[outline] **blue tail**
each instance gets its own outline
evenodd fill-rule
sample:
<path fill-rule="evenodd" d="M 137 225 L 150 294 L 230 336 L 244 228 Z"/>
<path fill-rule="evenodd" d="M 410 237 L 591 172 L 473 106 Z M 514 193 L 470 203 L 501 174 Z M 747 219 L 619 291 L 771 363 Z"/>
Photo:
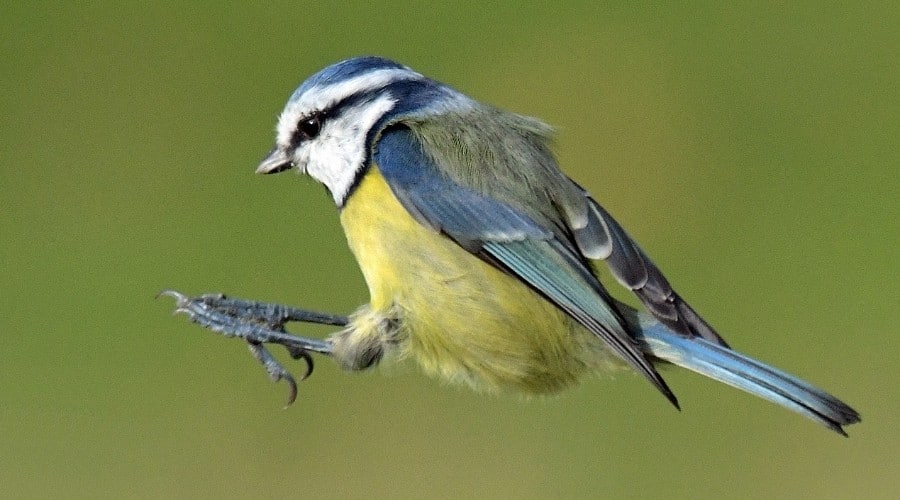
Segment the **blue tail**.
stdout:
<path fill-rule="evenodd" d="M 727 348 L 699 337 L 691 338 L 676 334 L 650 317 L 640 314 L 641 328 L 639 338 L 645 353 L 776 403 L 818 422 L 843 435 L 847 436 L 842 426 L 860 422 L 860 416 L 855 410 L 833 396 L 798 378 Z"/>

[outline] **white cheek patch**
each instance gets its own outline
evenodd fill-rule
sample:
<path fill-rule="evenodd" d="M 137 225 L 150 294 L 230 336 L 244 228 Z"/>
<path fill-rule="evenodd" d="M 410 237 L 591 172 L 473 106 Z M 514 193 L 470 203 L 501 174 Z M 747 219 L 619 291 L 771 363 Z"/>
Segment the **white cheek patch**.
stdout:
<path fill-rule="evenodd" d="M 301 158 L 296 158 L 298 164 L 305 164 L 307 174 L 322 183 L 329 189 L 336 204 L 342 205 L 357 174 L 363 168 L 367 153 L 366 137 L 369 131 L 380 118 L 393 108 L 396 102 L 389 94 L 385 94 L 372 101 L 362 103 L 342 111 L 338 117 L 326 122 L 319 136 L 302 149 L 305 162 L 300 162 Z"/>

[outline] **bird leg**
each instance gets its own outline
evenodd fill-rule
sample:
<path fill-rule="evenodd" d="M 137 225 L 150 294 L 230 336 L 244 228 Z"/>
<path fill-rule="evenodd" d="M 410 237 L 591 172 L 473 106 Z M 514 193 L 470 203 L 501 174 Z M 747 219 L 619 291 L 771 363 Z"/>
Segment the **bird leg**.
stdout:
<path fill-rule="evenodd" d="M 290 389 L 287 405 L 293 404 L 297 395 L 297 382 L 291 374 L 266 348 L 265 343 L 282 345 L 293 359 L 302 359 L 308 368 L 301 381 L 312 374 L 314 366 L 311 352 L 327 355 L 332 353 L 332 341 L 295 336 L 284 330 L 287 322 L 301 322 L 340 326 L 348 325 L 348 317 L 314 312 L 286 306 L 239 299 L 229 298 L 221 294 L 207 294 L 190 297 L 173 290 L 165 290 L 158 295 L 176 299 L 175 313 L 185 313 L 192 322 L 228 337 L 240 338 L 247 342 L 252 355 L 262 364 L 273 381 L 285 380 Z"/>

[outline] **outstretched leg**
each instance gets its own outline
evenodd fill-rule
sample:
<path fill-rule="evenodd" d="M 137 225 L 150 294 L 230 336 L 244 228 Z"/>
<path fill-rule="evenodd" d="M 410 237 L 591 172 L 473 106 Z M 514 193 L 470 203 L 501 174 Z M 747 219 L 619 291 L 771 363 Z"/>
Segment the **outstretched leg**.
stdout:
<path fill-rule="evenodd" d="M 296 400 L 297 386 L 294 377 L 273 357 L 264 344 L 277 344 L 285 347 L 293 359 L 303 359 L 308 369 L 301 380 L 311 375 L 314 365 L 310 352 L 332 355 L 332 341 L 295 336 L 286 332 L 284 327 L 287 322 L 303 322 L 339 326 L 347 326 L 348 320 L 347 316 L 334 315 L 312 312 L 281 305 L 229 298 L 220 294 L 205 294 L 192 298 L 173 290 L 165 290 L 158 295 L 173 297 L 176 301 L 175 313 L 184 313 L 195 323 L 228 337 L 237 337 L 246 341 L 252 354 L 264 367 L 273 381 L 284 380 L 289 385 L 290 391 L 287 404 L 292 404 Z"/>

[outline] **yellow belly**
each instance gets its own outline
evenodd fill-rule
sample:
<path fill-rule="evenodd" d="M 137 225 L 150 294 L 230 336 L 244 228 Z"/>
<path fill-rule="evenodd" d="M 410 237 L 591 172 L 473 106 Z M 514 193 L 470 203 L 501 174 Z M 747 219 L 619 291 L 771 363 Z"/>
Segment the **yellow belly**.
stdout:
<path fill-rule="evenodd" d="M 415 221 L 396 199 L 380 173 L 373 167 L 365 176 L 342 210 L 341 219 L 351 249 L 359 263 L 370 290 L 371 302 L 366 311 L 355 318 L 355 322 L 373 322 L 385 317 L 398 321 L 402 326 L 397 348 L 401 355 L 415 358 L 425 371 L 455 381 L 466 381 L 477 387 L 492 389 L 510 389 L 533 393 L 553 392 L 571 385 L 601 359 L 599 341 L 558 309 L 516 279 L 483 262 L 444 236 Z M 371 325 L 353 324 L 362 331 L 372 330 Z"/>

